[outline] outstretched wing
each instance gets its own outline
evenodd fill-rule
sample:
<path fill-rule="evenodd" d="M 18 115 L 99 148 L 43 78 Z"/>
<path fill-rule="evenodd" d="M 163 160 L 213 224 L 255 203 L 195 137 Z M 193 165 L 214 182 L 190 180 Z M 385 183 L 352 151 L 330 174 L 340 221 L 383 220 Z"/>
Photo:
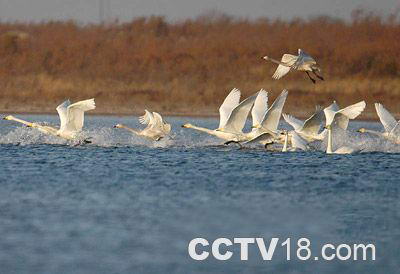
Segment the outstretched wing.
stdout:
<path fill-rule="evenodd" d="M 144 115 L 139 117 L 138 119 L 141 124 L 146 124 L 150 125 L 154 124 L 154 118 L 153 114 L 146 109 L 145 108 L 145 113 Z"/>
<path fill-rule="evenodd" d="M 317 105 L 315 113 L 307 119 L 304 123 L 302 130 L 304 132 L 311 135 L 317 135 L 320 129 L 322 121 L 323 115 L 322 107 Z"/>
<path fill-rule="evenodd" d="M 279 64 L 278 67 L 272 77 L 272 78 L 277 79 L 279 79 L 286 75 L 290 70 L 291 68 L 296 62 L 298 58 L 298 56 L 293 55 L 289 54 L 285 54 L 282 56 L 281 63 L 283 63 L 284 64 Z"/>
<path fill-rule="evenodd" d="M 397 122 L 393 116 L 385 109 L 383 105 L 379 103 L 375 103 L 375 106 L 377 114 L 378 115 L 381 122 L 384 127 L 385 131 L 389 133 L 392 131 L 397 124 Z"/>
<path fill-rule="evenodd" d="M 263 89 L 261 89 L 258 94 L 254 103 L 251 114 L 252 114 L 252 125 L 255 126 L 260 124 L 261 123 L 268 108 L 268 92 Z"/>
<path fill-rule="evenodd" d="M 244 100 L 236 107 L 234 109 L 231 113 L 226 124 L 223 128 L 224 131 L 228 132 L 237 133 L 241 133 L 246 121 L 251 108 L 256 100 L 257 94 L 254 95 L 249 97 Z"/>
<path fill-rule="evenodd" d="M 60 120 L 60 129 L 66 128 L 65 127 L 68 120 L 67 115 L 67 107 L 71 104 L 70 101 L 71 100 L 66 100 L 55 109 L 57 110 Z"/>
<path fill-rule="evenodd" d="M 291 115 L 287 114 L 282 114 L 283 117 L 286 122 L 294 128 L 294 130 L 300 130 L 303 126 L 304 122 L 298 119 Z"/>
<path fill-rule="evenodd" d="M 329 106 L 324 109 L 324 112 L 326 120 L 326 125 L 330 125 L 334 118 L 336 112 L 339 111 L 339 107 L 335 100 L 334 102 Z"/>
<path fill-rule="evenodd" d="M 312 64 L 316 64 L 316 61 L 308 54 L 302 50 L 300 49 L 298 49 L 298 58 L 293 66 L 293 68 L 297 69 L 299 67 L 303 64 L 307 63 Z"/>
<path fill-rule="evenodd" d="M 326 122 L 330 125 L 334 122 L 337 123 L 339 127 L 345 130 L 346 130 L 349 122 L 349 119 L 354 119 L 361 114 L 364 109 L 365 109 L 366 105 L 365 101 L 361 101 L 361 102 L 351 105 L 338 111 L 333 115 L 332 120 Z"/>
<path fill-rule="evenodd" d="M 80 101 L 70 105 L 67 108 L 67 117 L 68 117 L 65 129 L 69 131 L 77 132 L 81 130 L 83 126 L 84 122 L 84 112 L 87 111 L 95 109 L 95 103 L 94 99 L 87 99 L 89 100 Z"/>
<path fill-rule="evenodd" d="M 234 88 L 227 96 L 222 104 L 219 109 L 220 116 L 220 120 L 219 127 L 217 128 L 222 128 L 226 125 L 227 121 L 233 110 L 233 109 L 239 105 L 241 94 L 240 90 L 236 88 Z"/>
<path fill-rule="evenodd" d="M 262 127 L 269 130 L 273 132 L 276 132 L 285 102 L 288 94 L 288 90 L 283 90 L 281 94 L 279 96 L 274 102 L 268 110 L 261 124 Z"/>

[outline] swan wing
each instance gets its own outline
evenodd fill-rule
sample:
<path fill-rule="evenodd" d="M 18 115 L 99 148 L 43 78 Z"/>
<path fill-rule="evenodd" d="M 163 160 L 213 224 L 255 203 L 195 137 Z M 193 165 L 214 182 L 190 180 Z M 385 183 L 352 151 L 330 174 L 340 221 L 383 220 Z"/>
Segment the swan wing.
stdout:
<path fill-rule="evenodd" d="M 302 138 L 295 132 L 293 132 L 291 133 L 292 137 L 291 139 L 292 143 L 292 147 L 301 149 L 302 150 L 307 150 L 307 142 Z"/>
<path fill-rule="evenodd" d="M 315 113 L 307 119 L 304 123 L 303 128 L 302 126 L 302 131 L 308 134 L 313 135 L 318 135 L 321 125 L 323 116 L 323 112 L 321 107 L 317 105 Z"/>
<path fill-rule="evenodd" d="M 285 102 L 288 94 L 288 90 L 283 90 L 279 97 L 275 99 L 274 103 L 271 106 L 267 111 L 261 124 L 262 127 L 269 130 L 273 132 L 276 132 Z"/>
<path fill-rule="evenodd" d="M 339 107 L 335 100 L 332 104 L 324 109 L 324 112 L 326 120 L 326 125 L 330 125 L 332 122 L 334 118 L 336 112 L 339 111 Z"/>
<path fill-rule="evenodd" d="M 223 128 L 224 131 L 229 132 L 237 133 L 241 133 L 246 121 L 251 108 L 253 105 L 256 99 L 257 95 L 252 95 L 241 102 L 238 106 L 234 108 L 230 115 L 226 124 Z"/>
<path fill-rule="evenodd" d="M 282 114 L 283 117 L 286 122 L 294 128 L 294 130 L 300 130 L 303 126 L 304 122 L 298 119 L 291 115 L 287 114 Z"/>
<path fill-rule="evenodd" d="M 238 106 L 240 101 L 241 93 L 239 89 L 235 88 L 231 90 L 231 91 L 225 99 L 219 109 L 220 117 L 220 121 L 218 129 L 219 128 L 223 128 L 226 124 L 234 108 Z"/>
<path fill-rule="evenodd" d="M 154 118 L 153 114 L 146 109 L 145 110 L 145 114 L 139 117 L 138 119 L 141 124 L 147 124 L 152 125 L 154 122 Z"/>
<path fill-rule="evenodd" d="M 84 112 L 87 111 L 95 109 L 95 102 L 93 98 L 91 99 L 85 100 L 77 102 L 68 106 L 67 109 L 67 117 L 68 117 L 65 129 L 69 131 L 79 131 L 82 129 L 84 122 Z"/>
<path fill-rule="evenodd" d="M 268 92 L 263 89 L 261 89 L 258 94 L 254 103 L 251 114 L 252 116 L 252 125 L 255 126 L 261 123 L 268 108 Z"/>
<path fill-rule="evenodd" d="M 390 112 L 385 109 L 383 105 L 379 103 L 375 103 L 375 106 L 377 114 L 386 132 L 391 133 L 391 132 L 397 124 L 397 122 Z"/>
<path fill-rule="evenodd" d="M 70 100 L 66 100 L 55 109 L 57 110 L 60 120 L 60 129 L 64 129 L 68 120 L 67 113 L 67 109 L 70 104 Z"/>
<path fill-rule="evenodd" d="M 272 77 L 272 78 L 277 79 L 279 79 L 286 75 L 290 70 L 291 68 L 296 62 L 298 58 L 299 57 L 294 55 L 288 54 L 284 54 L 282 57 L 281 62 L 285 64 L 286 65 L 280 64 L 279 63 L 278 67 Z"/>
<path fill-rule="evenodd" d="M 349 106 L 338 111 L 338 113 L 340 113 L 346 116 L 350 119 L 354 119 L 362 113 L 366 106 L 366 105 L 365 101 L 362 101 L 355 104 Z"/>
<path fill-rule="evenodd" d="M 298 49 L 298 57 L 294 65 L 293 64 L 293 68 L 298 68 L 302 65 L 306 63 L 311 64 L 316 64 L 316 61 L 308 54 L 302 50 L 300 49 Z"/>
<path fill-rule="evenodd" d="M 389 134 L 390 136 L 395 137 L 400 137 L 400 121 L 398 121 Z"/>

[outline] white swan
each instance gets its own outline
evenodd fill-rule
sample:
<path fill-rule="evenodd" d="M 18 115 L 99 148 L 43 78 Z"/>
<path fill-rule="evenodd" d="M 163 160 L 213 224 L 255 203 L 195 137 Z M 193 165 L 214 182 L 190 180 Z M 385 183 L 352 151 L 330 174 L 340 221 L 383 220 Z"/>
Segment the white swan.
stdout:
<path fill-rule="evenodd" d="M 356 152 L 354 149 L 346 146 L 343 146 L 338 149 L 334 151 L 333 152 L 332 145 L 332 125 L 328 125 L 324 127 L 328 130 L 328 140 L 326 152 L 328 154 L 350 154 Z"/>
<path fill-rule="evenodd" d="M 136 135 L 140 136 L 156 141 L 158 141 L 165 137 L 170 133 L 171 129 L 171 125 L 163 121 L 162 117 L 159 113 L 155 112 L 151 112 L 145 109 L 145 114 L 139 117 L 139 122 L 142 124 L 147 124 L 146 128 L 142 130 L 133 129 L 126 126 L 122 124 L 118 124 L 113 127 L 116 128 L 122 128 L 127 130 L 131 132 Z"/>
<path fill-rule="evenodd" d="M 322 107 L 317 106 L 315 112 L 304 122 L 298 119 L 293 116 L 287 114 L 283 114 L 283 117 L 286 122 L 294 128 L 294 131 L 308 142 L 311 142 L 317 140 L 323 140 L 325 135 L 320 134 L 319 131 L 321 127 L 323 115 Z"/>
<path fill-rule="evenodd" d="M 256 142 L 262 143 L 266 146 L 274 142 L 279 140 L 283 143 L 283 140 L 280 140 L 280 134 L 279 135 L 278 128 L 279 122 L 286 99 L 288 94 L 288 90 L 283 90 L 281 94 L 277 97 L 271 107 L 267 109 L 263 116 L 261 116 L 255 120 L 253 118 L 253 127 L 252 131 L 246 134 L 246 140 L 245 144 L 248 144 Z"/>
<path fill-rule="evenodd" d="M 307 142 L 303 139 L 294 131 L 290 132 L 291 146 L 291 148 L 288 148 L 289 140 L 289 133 L 287 130 L 283 130 L 282 134 L 284 135 L 284 144 L 282 150 L 282 152 L 292 151 L 303 150 L 307 150 Z"/>
<path fill-rule="evenodd" d="M 304 71 L 308 76 L 313 83 L 317 81 L 312 78 L 309 72 L 313 72 L 321 81 L 325 79 L 318 73 L 322 71 L 317 65 L 316 61 L 309 55 L 302 50 L 298 48 L 298 54 L 297 56 L 289 54 L 283 54 L 281 61 L 276 60 L 269 57 L 265 55 L 263 58 L 279 65 L 272 77 L 275 79 L 279 79 L 286 75 L 291 69 L 293 70 Z"/>
<path fill-rule="evenodd" d="M 10 120 L 18 122 L 23 124 L 29 127 L 35 128 L 42 132 L 46 134 L 57 136 L 69 140 L 73 140 L 78 137 L 78 133 L 82 130 L 84 123 L 84 112 L 95 109 L 95 103 L 94 99 L 88 99 L 71 104 L 69 100 L 64 102 L 56 108 L 59 115 L 60 121 L 60 130 L 53 127 L 41 125 L 37 123 L 28 122 L 15 117 L 11 115 L 4 117 L 5 120 Z M 85 140 L 85 142 L 91 142 L 86 140 Z"/>
<path fill-rule="evenodd" d="M 196 130 L 212 135 L 224 140 L 229 141 L 226 143 L 234 142 L 238 142 L 243 141 L 245 137 L 243 131 L 242 131 L 246 121 L 251 108 L 253 105 L 257 96 L 257 95 L 250 96 L 244 100 L 239 104 L 240 97 L 241 93 L 238 89 L 233 89 L 228 95 L 219 109 L 220 115 L 220 120 L 219 127 L 213 130 L 211 129 L 196 126 L 188 123 L 181 126 L 185 128 L 190 128 Z"/>
<path fill-rule="evenodd" d="M 390 112 L 385 109 L 383 105 L 379 103 L 375 103 L 375 108 L 378 116 L 384 128 L 384 132 L 380 132 L 363 128 L 359 128 L 358 132 L 365 133 L 369 133 L 386 139 L 394 143 L 399 144 L 400 144 L 400 121 L 396 121 L 395 119 Z"/>

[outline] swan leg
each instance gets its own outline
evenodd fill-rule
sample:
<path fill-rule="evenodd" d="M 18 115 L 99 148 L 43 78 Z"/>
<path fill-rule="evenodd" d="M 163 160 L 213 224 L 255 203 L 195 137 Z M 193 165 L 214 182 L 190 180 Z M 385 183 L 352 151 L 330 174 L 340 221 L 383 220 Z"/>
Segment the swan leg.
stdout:
<path fill-rule="evenodd" d="M 320 75 L 314 70 L 313 71 L 314 75 L 320 79 L 320 80 L 324 81 L 324 78 Z"/>
<path fill-rule="evenodd" d="M 306 73 L 311 81 L 315 84 L 316 82 L 316 80 L 312 78 L 308 71 L 306 71 Z"/>
<path fill-rule="evenodd" d="M 269 148 L 272 144 L 273 146 L 273 142 L 269 143 L 266 143 L 264 146 L 265 149 L 268 150 L 269 150 Z"/>

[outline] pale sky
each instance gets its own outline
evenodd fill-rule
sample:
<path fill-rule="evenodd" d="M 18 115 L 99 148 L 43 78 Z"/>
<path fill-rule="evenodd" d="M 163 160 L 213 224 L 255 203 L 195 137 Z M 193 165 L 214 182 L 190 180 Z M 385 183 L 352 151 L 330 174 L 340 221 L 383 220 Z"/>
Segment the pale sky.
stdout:
<path fill-rule="evenodd" d="M 400 10 L 400 0 L 0 0 L 0 21 L 33 21 L 66 20 L 72 19 L 84 23 L 99 23 L 101 2 L 103 2 L 104 18 L 113 19 L 117 18 L 122 21 L 127 21 L 139 16 L 158 15 L 163 15 L 172 20 L 178 20 L 195 17 L 209 11 L 216 10 L 230 15 L 251 18 L 264 17 L 290 19 L 294 17 L 301 17 L 305 18 L 318 15 L 328 15 L 346 19 L 350 18 L 351 11 L 357 8 L 363 8 L 384 16 Z"/>

